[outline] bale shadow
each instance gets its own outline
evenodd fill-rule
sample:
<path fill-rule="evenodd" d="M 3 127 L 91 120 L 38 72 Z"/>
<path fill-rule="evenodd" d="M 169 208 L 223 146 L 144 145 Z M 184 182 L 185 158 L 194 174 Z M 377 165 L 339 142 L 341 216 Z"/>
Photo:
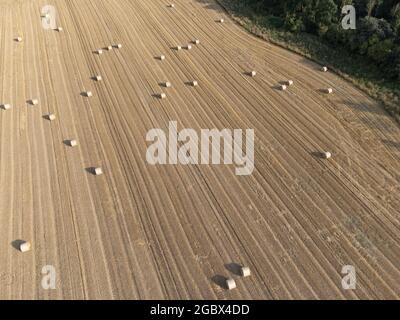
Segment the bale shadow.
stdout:
<path fill-rule="evenodd" d="M 281 84 L 277 84 L 277 85 L 270 86 L 271 89 L 282 92 L 284 90 L 281 90 Z"/>
<path fill-rule="evenodd" d="M 71 147 L 71 139 L 66 139 L 68 140 L 63 140 L 63 144 L 69 147 Z"/>
<path fill-rule="evenodd" d="M 160 57 L 162 56 L 154 56 L 154 59 L 159 61 L 163 61 L 164 60 Z"/>
<path fill-rule="evenodd" d="M 241 276 L 241 270 L 242 266 L 240 264 L 232 262 L 232 263 L 225 264 L 225 268 L 230 272 L 235 275 Z"/>
<path fill-rule="evenodd" d="M 242 72 L 242 75 L 250 77 L 254 77 L 252 76 L 252 72 L 250 71 L 246 71 Z"/>
<path fill-rule="evenodd" d="M 17 240 L 13 240 L 11 243 L 11 246 L 15 249 L 19 251 L 20 251 L 20 246 L 26 242 L 26 241 L 19 239 L 15 239 Z"/>
<path fill-rule="evenodd" d="M 224 289 L 227 289 L 226 282 L 227 278 L 221 275 L 214 275 L 211 279 L 213 283 L 214 283 L 218 286 Z"/>
<path fill-rule="evenodd" d="M 151 95 L 152 97 L 159 100 L 163 100 L 160 93 L 155 93 Z"/>
<path fill-rule="evenodd" d="M 327 91 L 326 90 L 328 89 L 320 89 L 322 88 L 318 89 L 317 88 L 316 92 L 323 95 L 327 95 Z"/>
<path fill-rule="evenodd" d="M 189 87 L 194 87 L 192 88 L 196 87 L 193 85 L 193 81 L 187 81 L 183 83 L 185 84 L 185 85 Z"/>
<path fill-rule="evenodd" d="M 85 171 L 92 175 L 96 175 L 95 170 L 97 168 L 93 167 L 89 167 L 85 168 Z"/>
<path fill-rule="evenodd" d="M 312 151 L 314 152 L 310 152 L 311 156 L 313 156 L 315 158 L 321 159 L 325 159 L 325 153 L 320 151 Z"/>

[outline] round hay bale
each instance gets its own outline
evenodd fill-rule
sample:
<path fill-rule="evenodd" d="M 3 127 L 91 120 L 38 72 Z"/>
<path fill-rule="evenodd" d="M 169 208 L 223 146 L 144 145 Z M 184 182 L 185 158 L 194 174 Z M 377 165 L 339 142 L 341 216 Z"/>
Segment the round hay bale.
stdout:
<path fill-rule="evenodd" d="M 250 268 L 248 267 L 241 267 L 240 272 L 242 277 L 247 277 L 251 275 Z"/>
<path fill-rule="evenodd" d="M 30 242 L 26 241 L 25 241 L 21 243 L 19 247 L 20 251 L 23 252 L 27 252 L 31 250 L 32 246 Z"/>
<path fill-rule="evenodd" d="M 56 118 L 55 114 L 49 114 L 48 113 L 47 118 L 49 121 L 54 121 Z"/>
<path fill-rule="evenodd" d="M 71 147 L 74 147 L 78 145 L 77 140 L 73 139 L 72 139 L 68 141 L 68 145 Z"/>
<path fill-rule="evenodd" d="M 237 287 L 236 284 L 235 280 L 232 278 L 227 278 L 226 281 L 226 287 L 228 290 L 232 290 L 236 288 Z"/>
<path fill-rule="evenodd" d="M 323 152 L 322 155 L 323 158 L 326 159 L 330 159 L 332 156 L 331 152 L 327 151 L 328 152 Z"/>

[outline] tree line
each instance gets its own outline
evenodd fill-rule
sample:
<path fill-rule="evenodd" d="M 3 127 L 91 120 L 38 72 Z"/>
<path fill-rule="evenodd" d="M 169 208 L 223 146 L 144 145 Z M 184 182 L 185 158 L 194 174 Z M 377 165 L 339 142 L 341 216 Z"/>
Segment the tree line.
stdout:
<path fill-rule="evenodd" d="M 353 52 L 367 57 L 381 68 L 386 78 L 400 80 L 400 0 L 394 0 L 242 0 L 244 5 L 252 6 L 257 12 L 276 17 L 277 24 L 293 32 L 305 32 L 317 35 L 333 46 L 342 46 Z M 342 26 L 342 8 L 346 5 L 354 5 L 357 14 L 356 29 L 345 30 Z"/>

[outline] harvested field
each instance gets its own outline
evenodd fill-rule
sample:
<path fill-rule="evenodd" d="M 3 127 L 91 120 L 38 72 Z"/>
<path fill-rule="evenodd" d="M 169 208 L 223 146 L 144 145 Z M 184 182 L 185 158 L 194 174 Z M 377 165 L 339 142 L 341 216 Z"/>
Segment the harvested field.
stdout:
<path fill-rule="evenodd" d="M 0 105 L 12 105 L 8 111 L 0 110 L 0 295 L 2 299 L 378 299 L 400 298 L 400 126 L 374 101 L 335 74 L 321 72 L 321 67 L 297 55 L 253 37 L 236 25 L 213 0 L 176 0 L 172 9 L 165 0 L 0 0 Z M 149 165 L 146 161 L 146 133 L 153 128 L 166 129 L 169 121 L 177 121 L 179 128 L 255 129 L 255 170 L 251 176 L 236 176 L 233 165 Z M 63 32 L 42 29 L 41 7 L 51 4 L 57 9 L 57 24 Z M 342 290 L 343 265 L 354 265 L 357 272 L 357 289 Z M 55 290 L 44 290 L 41 285 L 45 265 L 54 265 L 57 274 Z M 235 274 L 235 263 L 249 267 L 252 275 L 244 278 Z M 237 288 L 230 290 L 222 289 L 223 277 L 235 279 Z M 32 250 L 23 253 L 18 250 L 21 240 L 30 241 Z M 175 50 L 176 45 L 188 46 L 194 38 L 201 41 L 190 50 Z M 282 92 L 278 87 L 290 78 L 294 84 Z M 332 152 L 332 159 L 324 160 L 317 153 Z M 42 115 L 57 114 L 55 121 L 45 121 Z M 94 168 L 102 168 L 102 175 L 91 174 Z M 167 92 L 167 99 L 155 98 L 162 92 Z M 72 138 L 79 142 L 73 149 L 69 144 Z M 93 81 L 93 75 L 101 75 L 102 81 Z M 333 88 L 333 94 L 324 94 L 325 88 Z M 39 100 L 36 106 L 28 104 L 31 99 Z M 255 77 L 248 76 L 252 69 L 258 71 Z M 88 99 L 83 93 L 91 91 L 94 95 Z M 163 85 L 167 80 L 173 85 L 166 89 Z M 195 79 L 199 86 L 187 85 Z"/>

